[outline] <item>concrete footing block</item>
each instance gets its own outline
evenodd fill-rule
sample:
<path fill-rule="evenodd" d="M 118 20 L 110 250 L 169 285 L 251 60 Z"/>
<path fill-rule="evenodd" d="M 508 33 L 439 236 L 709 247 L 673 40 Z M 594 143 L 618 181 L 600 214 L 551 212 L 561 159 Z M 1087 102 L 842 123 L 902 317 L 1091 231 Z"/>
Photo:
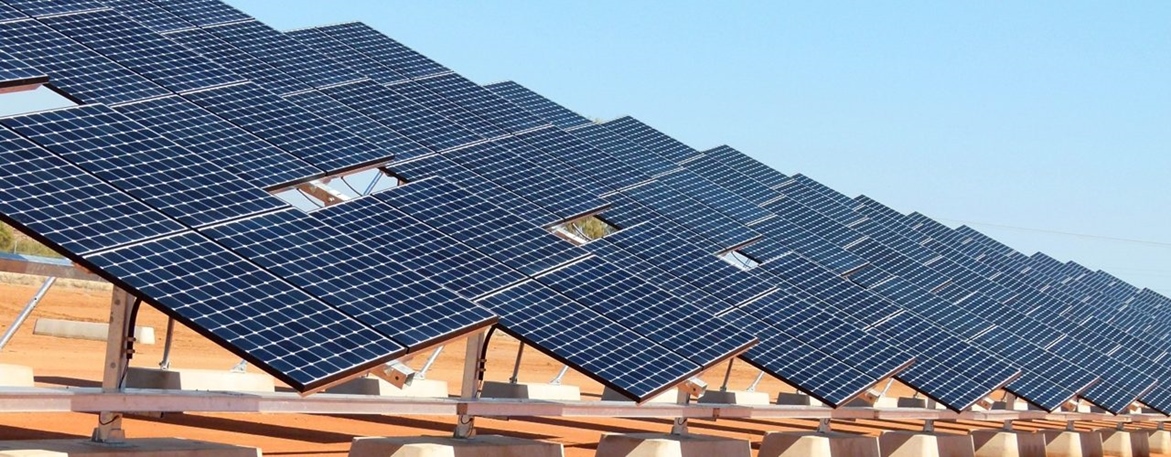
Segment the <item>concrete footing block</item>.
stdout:
<path fill-rule="evenodd" d="M 698 435 L 628 434 L 604 434 L 598 446 L 595 457 L 751 457 L 751 446 L 748 441 L 728 438 Z"/>
<path fill-rule="evenodd" d="M 481 435 L 470 439 L 460 439 L 444 437 L 380 437 L 354 438 L 348 457 L 563 457 L 564 452 L 561 444 L 492 435 Z"/>
<path fill-rule="evenodd" d="M 811 432 L 770 432 L 765 435 L 758 453 L 758 457 L 880 457 L 880 452 L 878 438 L 869 436 L 834 432 L 825 433 Z"/>
<path fill-rule="evenodd" d="M 34 387 L 34 376 L 32 367 L 20 365 L 4 364 L 0 364 L 0 386 L 7 387 Z"/>
<path fill-rule="evenodd" d="M 38 318 L 34 324 L 33 335 L 38 335 L 98 341 L 106 341 L 108 337 L 108 323 L 81 322 L 57 319 Z M 137 344 L 155 345 L 155 333 L 153 327 L 142 327 L 136 326 L 134 332 Z"/>
<path fill-rule="evenodd" d="M 1104 457 L 1150 457 L 1151 452 L 1149 447 L 1147 431 L 1132 431 L 1106 429 L 1097 431 L 1101 435 L 1102 445 L 1102 449 Z"/>
<path fill-rule="evenodd" d="M 769 394 L 765 392 L 747 391 L 730 391 L 706 391 L 698 400 L 699 403 L 720 404 L 745 405 L 770 405 L 770 398 Z"/>
<path fill-rule="evenodd" d="M 1031 432 L 1023 432 L 999 430 L 976 430 L 971 432 L 976 457 L 1046 457 L 1045 441 L 1042 436 Z"/>
<path fill-rule="evenodd" d="M 1047 457 L 1103 457 L 1103 449 L 1101 436 L 1097 431 L 1087 432 L 1079 432 L 1059 430 L 1042 430 L 1035 433 L 1042 436 L 1045 441 Z"/>
<path fill-rule="evenodd" d="M 412 398 L 445 398 L 449 396 L 447 381 L 426 379 L 416 379 L 409 385 L 399 388 L 380 378 L 374 377 L 366 377 L 364 378 L 356 378 L 327 389 L 326 393 L 395 397 Z"/>
<path fill-rule="evenodd" d="M 125 385 L 132 388 L 185 390 L 224 391 L 251 392 L 275 392 L 275 387 L 273 379 L 267 375 L 256 373 L 242 373 L 223 370 L 173 369 L 167 370 L 137 367 L 132 367 L 127 370 Z"/>
<path fill-rule="evenodd" d="M 796 393 L 779 393 L 777 396 L 776 404 L 781 405 L 810 406 L 821 406 L 824 404 L 810 396 Z M 865 403 L 862 406 L 868 407 L 872 405 Z"/>
<path fill-rule="evenodd" d="M 260 457 L 262 452 L 257 448 L 172 438 L 145 438 L 141 439 L 129 439 L 124 444 L 110 445 L 81 440 L 0 441 L 0 457 L 109 457 L 132 456 L 155 457 Z"/>
<path fill-rule="evenodd" d="M 673 404 L 678 402 L 678 393 L 677 389 L 672 388 L 659 395 L 648 400 L 643 403 L 654 404 L 659 404 L 668 403 Z M 601 400 L 606 401 L 633 401 L 633 399 L 627 397 L 616 391 L 609 388 L 604 388 Z"/>
<path fill-rule="evenodd" d="M 1162 454 L 1165 455 L 1171 454 L 1171 431 L 1159 430 L 1148 430 L 1148 443 L 1151 454 L 1156 455 Z"/>
<path fill-rule="evenodd" d="M 959 435 L 936 433 L 897 431 L 886 431 L 879 438 L 879 445 L 882 457 L 974 457 L 974 449 L 973 440 L 970 435 Z"/>
<path fill-rule="evenodd" d="M 571 385 L 557 385 L 545 383 L 517 383 L 488 381 L 483 383 L 480 396 L 484 398 L 501 398 L 559 401 L 581 401 L 580 387 Z"/>

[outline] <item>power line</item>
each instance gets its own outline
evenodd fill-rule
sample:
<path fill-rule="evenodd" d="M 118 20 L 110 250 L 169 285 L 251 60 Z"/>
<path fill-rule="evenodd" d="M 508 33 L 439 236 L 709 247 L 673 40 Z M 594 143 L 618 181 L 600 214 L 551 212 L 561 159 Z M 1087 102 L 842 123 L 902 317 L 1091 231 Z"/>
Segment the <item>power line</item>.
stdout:
<path fill-rule="evenodd" d="M 943 218 L 938 218 L 941 220 L 954 222 L 969 225 L 974 225 L 992 227 L 1021 231 L 1053 234 L 1088 239 L 1093 239 L 1136 244 L 1166 248 L 1171 248 L 1171 243 L 1167 242 L 1144 240 L 1078 233 L 1046 229 L 1033 228 L 983 222 Z"/>

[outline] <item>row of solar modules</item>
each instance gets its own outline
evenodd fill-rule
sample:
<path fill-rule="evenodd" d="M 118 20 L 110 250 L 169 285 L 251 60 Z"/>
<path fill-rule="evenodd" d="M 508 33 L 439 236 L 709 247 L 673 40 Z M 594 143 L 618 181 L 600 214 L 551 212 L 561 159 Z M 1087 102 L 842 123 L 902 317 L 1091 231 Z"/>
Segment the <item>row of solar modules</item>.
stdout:
<path fill-rule="evenodd" d="M 413 215 L 451 236 L 477 260 L 509 258 L 499 251 L 532 249 L 523 243 L 544 236 L 531 228 L 606 209 L 602 216 L 624 230 L 585 247 L 622 268 L 576 263 L 579 278 L 591 277 L 590 292 L 638 276 L 680 301 L 703 306 L 692 315 L 711 321 L 711 314 L 755 332 L 762 342 L 742 358 L 831 404 L 841 404 L 879 379 L 892 374 L 953 409 L 962 409 L 1002 386 L 1048 410 L 1078 395 L 1118 413 L 1139 395 L 1148 403 L 1160 402 L 1141 349 L 1128 359 L 1093 344 L 1106 337 L 1125 338 L 1081 325 L 1071 327 L 1014 309 L 1022 303 L 1037 307 L 1057 301 L 1047 290 L 1029 294 L 1010 279 L 1005 285 L 964 257 L 949 258 L 948 251 L 868 217 L 859 217 L 853 202 L 803 177 L 786 177 L 726 147 L 700 153 L 628 117 L 596 125 L 513 84 L 489 87 L 512 104 L 362 25 L 350 24 L 279 34 L 216 2 L 109 2 L 121 12 L 224 66 L 193 63 L 185 76 L 155 75 L 108 46 L 106 58 L 179 94 L 118 107 L 122 112 L 141 105 L 140 120 L 177 143 L 225 162 L 221 151 L 207 149 L 212 140 L 229 137 L 254 139 L 235 153 L 263 163 L 246 172 L 240 160 L 220 165 L 259 186 L 279 186 L 314 177 L 301 171 L 274 177 L 289 152 L 314 166 L 330 160 L 326 173 L 390 159 L 390 153 L 355 161 L 349 144 L 324 152 L 304 149 L 334 143 L 335 137 L 304 139 L 304 133 L 339 133 L 302 122 L 271 127 L 271 119 L 313 118 L 297 106 L 311 108 L 401 159 L 389 169 L 413 183 L 403 189 L 430 205 Z M 153 44 L 154 51 L 172 45 L 111 11 L 99 10 L 24 22 L 24 27 L 46 23 L 69 38 L 48 35 L 59 44 L 73 40 L 101 52 L 97 30 Z M 503 210 L 497 219 L 448 220 L 478 197 L 463 191 L 471 187 Z M 482 301 L 508 321 L 504 308 L 547 299 L 520 286 Z M 414 268 L 454 291 L 452 280 L 484 285 L 480 276 L 457 276 L 418 257 Z M 737 248 L 760 264 L 750 271 L 737 270 L 711 255 Z M 659 327 L 677 305 L 644 308 Z M 246 76 L 252 83 L 236 83 L 237 77 L 193 77 L 217 69 Z M 614 294 L 594 292 L 576 299 L 619 302 Z M 132 100 L 144 97 L 114 88 L 103 96 Z M 510 265 L 541 280 L 542 269 L 527 264 Z M 1052 326 L 1051 340 L 1037 340 L 1036 325 Z M 79 87 L 102 86 L 77 70 Z M 74 62 L 57 63 L 53 76 L 71 69 Z M 693 339 L 690 355 L 708 343 Z M 180 62 L 153 62 L 154 66 L 175 68 Z M 494 231 L 492 243 L 473 240 Z M 594 189 L 574 188 L 574 183 L 595 183 Z M 340 63 L 313 69 L 313 61 Z M 548 126 L 517 105 L 558 126 Z M 601 348 L 601 337 L 586 342 Z"/>

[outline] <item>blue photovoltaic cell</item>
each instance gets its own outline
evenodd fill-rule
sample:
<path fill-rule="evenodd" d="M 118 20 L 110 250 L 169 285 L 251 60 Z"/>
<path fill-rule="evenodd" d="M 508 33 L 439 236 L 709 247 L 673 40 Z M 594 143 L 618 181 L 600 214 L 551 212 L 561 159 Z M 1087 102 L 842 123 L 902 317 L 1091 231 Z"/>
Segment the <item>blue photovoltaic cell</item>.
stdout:
<path fill-rule="evenodd" d="M 283 97 L 318 116 L 329 120 L 335 124 L 355 134 L 362 139 L 377 145 L 386 150 L 393 151 L 396 159 L 404 159 L 426 154 L 431 152 L 421 145 L 380 123 L 316 90 L 310 90 Z"/>
<path fill-rule="evenodd" d="M 480 136 L 425 107 L 397 93 L 389 88 L 368 80 L 355 83 L 321 89 L 327 95 L 348 106 L 387 126 L 434 151 L 440 151 L 482 140 Z"/>
<path fill-rule="evenodd" d="M 249 20 L 249 16 L 219 0 L 151 0 L 155 5 L 160 6 L 194 24 L 200 26 L 208 26 L 231 22 Z"/>
<path fill-rule="evenodd" d="M 550 124 L 535 116 L 529 112 L 479 85 L 455 73 L 448 73 L 417 80 L 417 83 L 454 102 L 511 133 L 517 133 Z"/>
<path fill-rule="evenodd" d="M 370 369 L 404 354 L 406 348 L 385 336 L 291 286 L 198 234 L 186 233 L 106 252 L 85 258 L 100 270 L 117 279 L 120 285 L 201 334 L 266 371 L 299 391 L 311 390 Z"/>
<path fill-rule="evenodd" d="M 643 260 L 634 254 L 611 243 L 605 239 L 596 239 L 582 246 L 586 250 L 614 264 L 620 265 L 622 269 L 631 274 L 650 282 L 683 300 L 715 310 L 727 309 L 737 304 L 723 298 L 716 297 L 659 267 Z"/>
<path fill-rule="evenodd" d="M 500 325 L 506 332 L 531 345 L 542 349 L 551 356 L 630 398 L 640 401 L 646 400 L 684 381 L 699 372 L 700 366 L 670 349 L 661 346 L 590 309 L 576 303 L 535 281 L 529 281 L 477 302 L 500 316 Z"/>
<path fill-rule="evenodd" d="M 603 183 L 601 179 L 574 166 L 567 160 L 541 148 L 536 147 L 516 136 L 509 136 L 490 141 L 495 145 L 503 147 L 518 156 L 522 157 L 547 170 L 561 180 L 587 192 L 592 196 L 600 195 L 609 192 L 611 189 Z M 551 126 L 547 130 L 554 130 L 555 128 Z"/>
<path fill-rule="evenodd" d="M 294 156 L 275 147 L 179 96 L 170 96 L 117 106 L 115 110 L 148 127 L 155 132 L 219 165 L 243 179 L 259 187 L 268 188 L 283 184 L 302 182 L 323 175 L 324 171 Z"/>
<path fill-rule="evenodd" d="M 403 264 L 466 298 L 475 298 L 527 278 L 523 275 L 451 238 L 373 197 L 363 197 L 314 211 L 311 215 L 397 260 Z"/>
<path fill-rule="evenodd" d="M 406 181 L 416 181 L 439 175 L 448 181 L 466 189 L 476 189 L 478 196 L 502 208 L 508 208 L 509 212 L 534 225 L 539 225 L 558 218 L 543 208 L 452 161 L 440 155 L 433 155 L 404 163 L 398 162 L 389 167 L 394 174 Z"/>
<path fill-rule="evenodd" d="M 332 38 L 326 31 L 319 27 L 312 27 L 298 30 L 284 32 L 287 36 L 291 37 L 307 47 L 323 55 L 327 55 L 333 60 L 347 67 L 352 71 L 371 79 L 381 84 L 390 84 L 405 81 L 409 78 L 378 62 L 372 58 L 345 44 Z"/>
<path fill-rule="evenodd" d="M 563 264 L 583 256 L 586 252 L 494 205 L 479 197 L 480 189 L 474 194 L 437 177 L 414 182 L 404 186 L 375 194 L 375 196 L 446 234 L 499 261 L 530 276 Z"/>
<path fill-rule="evenodd" d="M 194 153 L 156 135 L 145 127 L 104 106 L 90 105 L 81 107 L 40 113 L 5 119 L 0 122 L 69 161 L 191 227 L 215 223 L 286 206 L 282 201 L 247 183 Z"/>
<path fill-rule="evenodd" d="M 331 37 L 339 41 L 403 75 L 412 78 L 451 71 L 441 65 L 362 23 L 347 23 L 336 25 L 320 27 Z"/>
<path fill-rule="evenodd" d="M 19 10 L 25 14 L 32 16 L 40 16 L 76 12 L 103 8 L 102 4 L 89 0 L 3 0 L 6 4 Z"/>
<path fill-rule="evenodd" d="M 706 368 L 740 352 L 753 342 L 755 338 L 724 322 L 709 311 L 702 310 L 639 278 L 629 274 L 603 259 L 592 257 L 541 276 L 537 280 L 564 295 L 598 312 L 664 346 L 673 349 Z"/>
<path fill-rule="evenodd" d="M 704 152 L 705 156 L 710 156 L 718 160 L 724 165 L 750 177 L 759 182 L 771 187 L 775 187 L 786 182 L 789 178 L 785 175 L 741 152 L 727 146 L 720 146 Z"/>
<path fill-rule="evenodd" d="M 183 45 L 195 51 L 266 89 L 276 93 L 287 93 L 310 89 L 309 85 L 298 80 L 256 57 L 249 54 L 207 31 L 202 29 L 189 29 L 167 33 L 166 37 Z"/>
<path fill-rule="evenodd" d="M 482 116 L 468 109 L 456 102 L 416 82 L 408 81 L 387 86 L 391 90 L 408 99 L 446 118 L 451 122 L 484 138 L 494 138 L 506 135 L 506 131 Z"/>
<path fill-rule="evenodd" d="M 160 33 L 195 27 L 192 23 L 146 0 L 100 0 L 104 4 L 113 8 L 155 32 Z"/>
<path fill-rule="evenodd" d="M 590 120 L 514 82 L 508 81 L 483 86 L 487 89 L 508 100 L 535 115 L 552 123 L 559 128 L 566 129 L 591 123 Z"/>
<path fill-rule="evenodd" d="M 13 8 L 2 2 L 0 2 L 0 22 L 12 20 L 22 19 L 28 16 L 14 8 Z"/>
<path fill-rule="evenodd" d="M 558 159 L 567 167 L 571 167 L 581 172 L 592 180 L 605 185 L 601 188 L 612 191 L 650 180 L 649 176 L 596 148 L 557 128 L 547 128 L 525 133 L 517 136 L 523 142 L 536 149 L 536 153 L 543 153 Z M 588 185 L 587 183 L 575 182 L 579 185 Z"/>
<path fill-rule="evenodd" d="M 709 181 L 685 169 L 676 172 L 661 176 L 657 180 L 678 192 L 687 195 L 728 216 L 745 225 L 772 216 L 768 211 Z"/>
<path fill-rule="evenodd" d="M 391 160 L 394 156 L 393 152 L 372 144 L 294 104 L 252 84 L 248 83 L 185 94 L 183 97 L 259 137 L 313 165 L 331 172 L 343 171 Z"/>
<path fill-rule="evenodd" d="M 651 209 L 655 212 L 694 232 L 702 238 L 692 241 L 715 253 L 742 245 L 760 237 L 757 232 L 714 210 L 701 202 L 691 198 L 660 183 L 654 182 L 622 191 L 622 194 Z"/>
<path fill-rule="evenodd" d="M 124 16 L 108 10 L 39 19 L 45 24 L 111 59 L 129 69 L 174 92 L 181 92 L 242 81 L 242 79 L 214 63 L 155 33 Z"/>
<path fill-rule="evenodd" d="M 183 226 L 9 130 L 0 127 L 0 212 L 5 219 L 34 232 L 50 242 L 74 254 L 81 254 L 122 245 L 180 231 Z"/>
<path fill-rule="evenodd" d="M 461 298 L 372 248 L 330 226 L 309 217 L 299 210 L 289 209 L 202 230 L 204 234 L 359 321 L 389 336 L 414 352 L 453 337 L 490 324 L 495 320 L 492 313 Z"/>
<path fill-rule="evenodd" d="M 756 205 L 761 205 L 781 195 L 752 178 L 726 166 L 714 155 L 705 153 L 704 155 L 695 160 L 689 162 L 684 165 L 687 169 L 728 190 Z"/>
<path fill-rule="evenodd" d="M 302 82 L 318 87 L 338 84 L 358 80 L 362 77 L 320 54 L 305 47 L 295 40 L 264 24 L 254 21 L 248 21 L 228 24 L 204 29 L 234 46 L 260 59 Z"/>
<path fill-rule="evenodd" d="M 71 97 L 86 103 L 117 103 L 157 96 L 167 95 L 168 91 L 42 24 L 34 20 L 0 23 L 0 49 L 50 75 L 54 86 L 64 91 Z"/>
<path fill-rule="evenodd" d="M 0 50 L 0 88 L 5 87 L 42 83 L 48 81 L 48 76 L 44 73 L 29 66 L 23 62 L 8 54 Z"/>
<path fill-rule="evenodd" d="M 621 135 L 599 124 L 588 124 L 569 131 L 574 136 L 615 157 L 621 162 L 634 167 L 648 175 L 654 176 L 673 169 L 677 166 L 671 163 Z"/>
<path fill-rule="evenodd" d="M 698 151 L 632 117 L 626 116 L 601 124 L 611 130 L 652 151 L 659 156 L 671 162 L 678 163 L 698 155 Z"/>

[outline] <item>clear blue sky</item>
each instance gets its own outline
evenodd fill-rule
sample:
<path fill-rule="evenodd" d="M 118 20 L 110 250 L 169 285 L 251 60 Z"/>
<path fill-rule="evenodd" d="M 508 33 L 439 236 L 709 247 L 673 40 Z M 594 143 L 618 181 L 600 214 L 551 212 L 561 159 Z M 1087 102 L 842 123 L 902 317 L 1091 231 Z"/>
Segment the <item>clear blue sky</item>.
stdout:
<path fill-rule="evenodd" d="M 590 117 L 607 119 L 629 113 L 699 149 L 727 143 L 784 172 L 806 174 L 849 195 L 865 193 L 901 211 L 919 211 L 952 225 L 964 222 L 1028 254 L 1040 250 L 1062 260 L 1074 260 L 1171 296 L 1171 202 L 1166 179 L 1171 170 L 1171 2 L 986 2 L 901 2 L 896 6 L 859 2 L 555 2 L 492 2 L 341 0 L 332 2 L 231 0 L 232 4 L 280 29 L 361 20 L 481 83 L 513 79 Z"/>

